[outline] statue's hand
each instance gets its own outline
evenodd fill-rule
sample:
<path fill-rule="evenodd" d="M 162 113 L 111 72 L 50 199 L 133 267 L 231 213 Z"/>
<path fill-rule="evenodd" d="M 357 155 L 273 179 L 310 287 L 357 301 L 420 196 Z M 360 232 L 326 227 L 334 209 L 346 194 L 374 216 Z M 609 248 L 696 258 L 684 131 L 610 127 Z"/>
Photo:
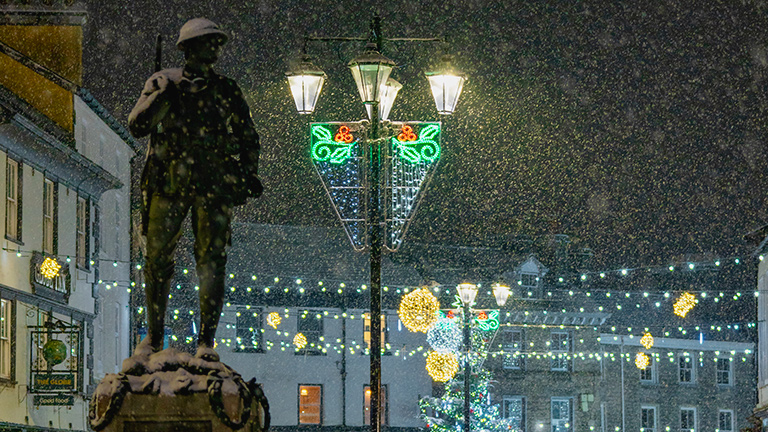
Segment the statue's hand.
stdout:
<path fill-rule="evenodd" d="M 165 74 L 161 71 L 154 74 L 149 80 L 151 89 L 151 93 L 158 94 L 162 94 L 168 89 L 171 82 L 170 78 Z"/>

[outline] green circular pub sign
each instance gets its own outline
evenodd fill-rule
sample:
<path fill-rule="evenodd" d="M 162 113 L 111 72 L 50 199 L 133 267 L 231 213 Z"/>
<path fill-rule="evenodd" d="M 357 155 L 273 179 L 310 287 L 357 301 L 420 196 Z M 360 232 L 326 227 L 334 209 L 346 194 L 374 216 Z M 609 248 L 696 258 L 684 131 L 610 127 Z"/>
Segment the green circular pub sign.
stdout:
<path fill-rule="evenodd" d="M 43 356 L 50 366 L 54 366 L 62 363 L 66 359 L 67 355 L 67 347 L 65 343 L 59 340 L 54 339 L 47 341 L 43 347 Z"/>

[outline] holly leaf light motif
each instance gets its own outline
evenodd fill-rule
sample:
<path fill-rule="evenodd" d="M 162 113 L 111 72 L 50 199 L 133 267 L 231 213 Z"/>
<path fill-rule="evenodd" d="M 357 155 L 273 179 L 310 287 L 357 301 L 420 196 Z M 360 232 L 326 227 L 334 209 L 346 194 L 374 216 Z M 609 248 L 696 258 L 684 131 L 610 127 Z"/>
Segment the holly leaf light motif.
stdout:
<path fill-rule="evenodd" d="M 436 124 L 430 124 L 421 129 L 418 139 L 412 141 L 405 139 L 401 140 L 403 134 L 391 139 L 394 148 L 400 157 L 413 164 L 424 162 L 433 162 L 439 158 L 441 150 L 439 145 L 434 139 L 440 131 L 440 126 Z"/>
<path fill-rule="evenodd" d="M 350 142 L 339 141 L 335 141 L 332 132 L 327 128 L 321 125 L 313 125 L 311 128 L 311 133 L 317 139 L 312 147 L 311 152 L 312 158 L 318 161 L 329 161 L 334 164 L 339 164 L 343 163 L 350 158 L 352 147 L 357 144 L 357 139 Z"/>

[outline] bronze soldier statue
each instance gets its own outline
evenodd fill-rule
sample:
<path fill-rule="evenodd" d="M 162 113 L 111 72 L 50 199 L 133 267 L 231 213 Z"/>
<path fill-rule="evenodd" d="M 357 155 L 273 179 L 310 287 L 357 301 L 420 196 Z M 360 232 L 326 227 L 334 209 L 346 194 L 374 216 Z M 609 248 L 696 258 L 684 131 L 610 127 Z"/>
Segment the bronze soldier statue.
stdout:
<path fill-rule="evenodd" d="M 129 116 L 129 129 L 134 136 L 141 137 L 152 134 L 141 184 L 143 197 L 142 230 L 146 238 L 146 263 L 144 269 L 148 327 L 147 337 L 137 347 L 134 355 L 148 355 L 163 348 L 165 314 L 174 267 L 174 252 L 181 234 L 182 223 L 188 212 L 192 210 L 192 225 L 195 237 L 194 250 L 198 277 L 201 319 L 196 356 L 209 361 L 218 361 L 218 355 L 213 349 L 216 330 L 221 313 L 225 287 L 226 246 L 230 243 L 230 225 L 233 206 L 244 204 L 247 197 L 258 197 L 263 189 L 257 175 L 260 146 L 247 103 L 235 81 L 216 73 L 212 67 L 229 37 L 214 23 L 202 17 L 188 21 L 181 29 L 177 47 L 184 52 L 185 64 L 183 68 L 160 70 L 147 80 L 139 100 Z"/>

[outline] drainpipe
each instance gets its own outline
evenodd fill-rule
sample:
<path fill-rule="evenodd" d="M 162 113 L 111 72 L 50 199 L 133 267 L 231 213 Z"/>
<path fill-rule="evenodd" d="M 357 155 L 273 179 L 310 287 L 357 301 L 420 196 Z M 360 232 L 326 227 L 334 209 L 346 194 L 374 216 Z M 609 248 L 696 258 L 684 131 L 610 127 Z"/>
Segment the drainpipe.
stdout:
<path fill-rule="evenodd" d="M 621 336 L 621 397 L 622 421 L 622 432 L 626 432 L 625 423 L 625 385 L 624 378 L 625 380 L 624 365 L 625 362 L 624 357 L 624 336 Z"/>
<path fill-rule="evenodd" d="M 342 427 L 346 427 L 346 379 L 347 375 L 346 366 L 346 318 L 344 317 L 346 313 L 345 307 L 342 311 L 342 353 L 340 373 L 341 377 L 342 397 Z"/>

